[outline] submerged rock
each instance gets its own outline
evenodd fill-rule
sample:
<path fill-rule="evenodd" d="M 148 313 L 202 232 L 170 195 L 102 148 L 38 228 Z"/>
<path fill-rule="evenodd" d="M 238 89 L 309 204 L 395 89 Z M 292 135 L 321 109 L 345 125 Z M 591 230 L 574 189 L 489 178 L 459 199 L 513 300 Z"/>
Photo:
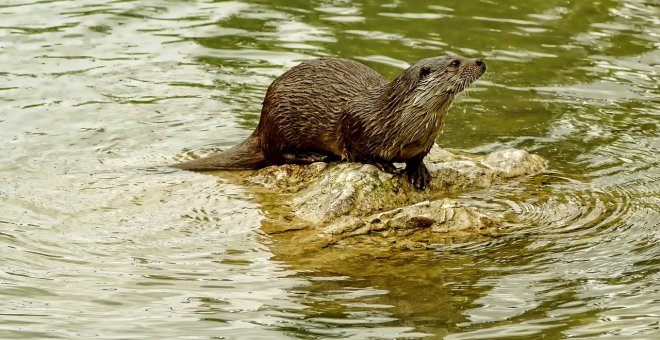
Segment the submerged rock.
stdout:
<path fill-rule="evenodd" d="M 313 232 L 307 238 L 317 238 L 327 245 L 353 243 L 358 236 L 361 242 L 373 242 L 376 238 L 385 243 L 405 243 L 407 248 L 414 248 L 450 234 L 492 235 L 502 224 L 501 220 L 481 212 L 477 208 L 464 206 L 445 196 L 452 194 L 488 187 L 495 182 L 520 176 L 536 174 L 544 170 L 546 162 L 539 156 L 513 149 L 495 152 L 482 157 L 468 157 L 454 155 L 435 146 L 425 160 L 433 179 L 425 191 L 416 190 L 404 177 L 381 172 L 374 165 L 355 163 L 315 163 L 307 166 L 295 165 L 272 166 L 257 171 L 248 181 L 289 194 L 289 203 L 294 215 Z M 283 226 L 282 231 L 292 229 L 289 225 Z M 370 241 L 362 240 L 368 234 Z M 275 233 L 279 230 L 271 228 L 271 232 Z"/>

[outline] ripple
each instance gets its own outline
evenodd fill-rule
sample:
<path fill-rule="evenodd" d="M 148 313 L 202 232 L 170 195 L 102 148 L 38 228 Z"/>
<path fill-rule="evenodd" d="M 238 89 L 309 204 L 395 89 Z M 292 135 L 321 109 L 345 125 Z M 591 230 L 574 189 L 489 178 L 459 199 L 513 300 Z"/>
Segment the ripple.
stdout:
<path fill-rule="evenodd" d="M 556 179 L 550 179 L 551 183 L 558 180 L 562 182 L 553 184 L 541 192 L 527 192 L 532 197 L 539 197 L 525 201 L 511 201 L 501 202 L 508 204 L 515 213 L 515 220 L 527 225 L 533 225 L 543 229 L 543 233 L 547 236 L 552 235 L 559 238 L 587 236 L 594 233 L 608 232 L 600 229 L 612 229 L 630 213 L 631 205 L 634 200 L 633 193 L 626 190 L 610 191 L 606 192 L 592 188 L 588 185 L 573 181 L 566 184 L 563 178 Z M 580 185 L 582 189 L 576 190 Z"/>
<path fill-rule="evenodd" d="M 386 17 L 390 17 L 402 19 L 420 19 L 431 20 L 445 18 L 451 15 L 446 14 L 436 13 L 397 13 L 383 12 L 378 14 Z"/>

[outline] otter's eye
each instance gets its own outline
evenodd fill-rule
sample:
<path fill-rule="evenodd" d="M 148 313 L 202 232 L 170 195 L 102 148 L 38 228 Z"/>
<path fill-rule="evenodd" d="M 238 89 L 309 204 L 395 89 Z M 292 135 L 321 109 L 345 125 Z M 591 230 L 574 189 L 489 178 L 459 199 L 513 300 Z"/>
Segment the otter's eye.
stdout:
<path fill-rule="evenodd" d="M 453 60 L 450 64 L 450 66 L 455 67 L 461 66 L 460 65 L 460 61 L 457 59 Z"/>

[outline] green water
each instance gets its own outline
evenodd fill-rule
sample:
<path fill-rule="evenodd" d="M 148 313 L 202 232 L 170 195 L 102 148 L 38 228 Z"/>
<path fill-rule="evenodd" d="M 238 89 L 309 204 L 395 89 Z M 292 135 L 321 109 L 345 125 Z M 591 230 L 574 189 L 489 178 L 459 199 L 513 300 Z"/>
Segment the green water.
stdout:
<path fill-rule="evenodd" d="M 55 1 L 5 0 L 0 2 L 0 319 L 0 338 L 162 339 L 413 338 L 591 338 L 656 339 L 660 337 L 660 136 L 658 126 L 660 111 L 660 6 L 655 0 L 589 1 L 329 1 Z M 163 165 L 239 143 L 258 123 L 261 100 L 271 80 L 302 60 L 320 56 L 343 56 L 361 61 L 390 78 L 421 58 L 448 53 L 484 58 L 489 70 L 451 109 L 440 144 L 450 150 L 477 154 L 516 146 L 549 159 L 549 171 L 542 176 L 460 196 L 459 200 L 519 224 L 522 231 L 491 240 L 457 240 L 428 251 L 395 253 L 385 258 L 370 258 L 335 249 L 310 259 L 292 256 L 261 228 L 275 217 L 244 187 L 223 177 L 168 170 Z"/>

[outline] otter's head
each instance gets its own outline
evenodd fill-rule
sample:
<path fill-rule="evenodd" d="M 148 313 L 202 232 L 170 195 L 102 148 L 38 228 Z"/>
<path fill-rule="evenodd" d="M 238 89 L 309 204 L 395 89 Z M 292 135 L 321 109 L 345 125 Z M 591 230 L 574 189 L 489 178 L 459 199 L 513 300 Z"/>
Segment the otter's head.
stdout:
<path fill-rule="evenodd" d="M 455 95 L 463 90 L 485 73 L 486 65 L 481 59 L 463 57 L 455 55 L 442 56 L 424 59 L 407 69 L 391 83 L 391 89 L 400 96 L 405 95 L 398 100 L 411 104 L 437 110 L 448 107 Z"/>
<path fill-rule="evenodd" d="M 417 88 L 424 91 L 434 91 L 438 94 L 444 93 L 455 94 L 459 93 L 485 73 L 486 67 L 485 63 L 480 59 L 473 59 L 454 55 L 435 57 L 422 60 L 412 67 L 418 72 L 418 79 Z"/>

